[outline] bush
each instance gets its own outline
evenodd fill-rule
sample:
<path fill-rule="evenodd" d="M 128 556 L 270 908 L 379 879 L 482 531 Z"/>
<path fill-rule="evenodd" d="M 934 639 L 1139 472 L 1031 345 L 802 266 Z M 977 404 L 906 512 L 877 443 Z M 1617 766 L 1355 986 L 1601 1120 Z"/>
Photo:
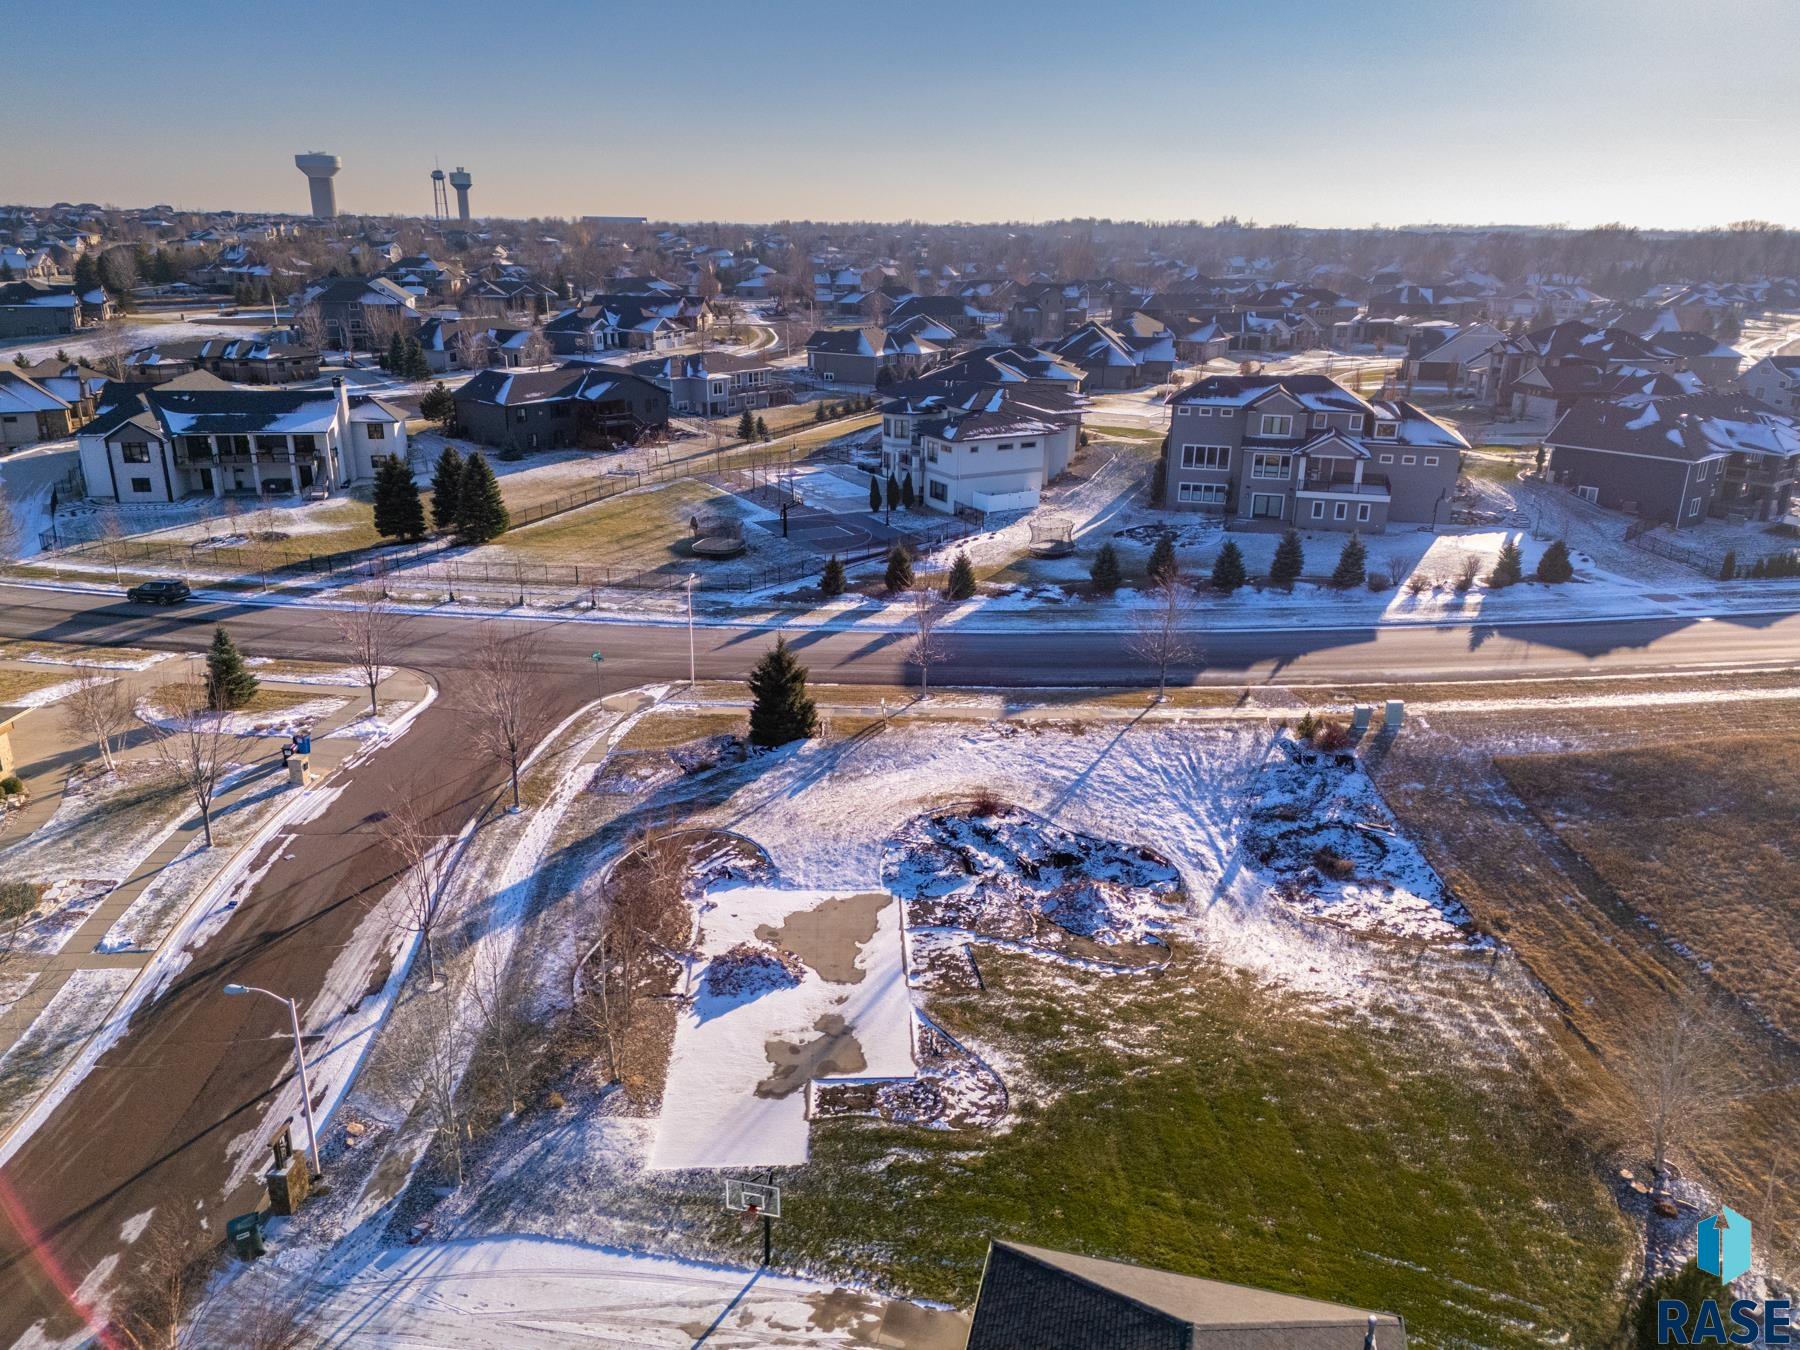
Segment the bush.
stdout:
<path fill-rule="evenodd" d="M 1309 743 L 1320 727 L 1320 720 L 1313 712 L 1309 711 L 1302 715 L 1295 727 L 1295 734 L 1298 739 Z"/>
<path fill-rule="evenodd" d="M 1355 874 L 1354 862 L 1328 846 L 1322 846 L 1314 852 L 1312 860 L 1314 866 L 1322 876 L 1330 880 L 1343 881 L 1351 880 Z"/>
<path fill-rule="evenodd" d="M 1738 569 L 1735 550 L 1728 550 L 1723 559 L 1720 566 L 1718 579 L 1724 581 L 1734 580 Z"/>
<path fill-rule="evenodd" d="M 972 800 L 970 806 L 970 815 L 979 818 L 991 817 L 998 814 L 1005 809 L 1003 801 L 989 789 L 982 789 Z"/>
<path fill-rule="evenodd" d="M 1412 595 L 1416 596 L 1429 589 L 1433 584 L 1430 578 L 1422 573 L 1416 573 L 1408 579 L 1406 585 L 1407 589 Z"/>
<path fill-rule="evenodd" d="M 1328 721 L 1322 723 L 1312 739 L 1313 746 L 1320 751 L 1335 752 L 1345 750 L 1351 743 L 1350 733 L 1340 724 Z"/>
<path fill-rule="evenodd" d="M 0 792 L 7 796 L 14 796 L 24 794 L 24 782 L 15 774 L 0 778 Z"/>
<path fill-rule="evenodd" d="M 1541 583 L 1559 584 L 1571 581 L 1574 571 L 1567 545 L 1563 540 L 1555 540 L 1547 547 L 1536 569 L 1536 577 Z"/>
<path fill-rule="evenodd" d="M 1454 589 L 1459 593 L 1467 593 L 1474 585 L 1480 573 L 1480 560 L 1471 556 L 1464 559 L 1458 575 L 1454 583 Z"/>
<path fill-rule="evenodd" d="M 1494 567 L 1488 578 L 1488 583 L 1491 587 L 1502 588 L 1516 584 L 1523 580 L 1523 571 L 1521 551 L 1516 541 L 1510 538 L 1503 544 Z"/>
<path fill-rule="evenodd" d="M 1369 591 L 1377 593 L 1384 591 L 1391 584 L 1387 579 L 1375 572 L 1370 572 L 1366 578 L 1366 584 Z"/>
<path fill-rule="evenodd" d="M 844 591 L 846 584 L 846 579 L 843 565 L 835 554 L 830 557 L 821 574 L 819 588 L 822 595 L 828 597 L 836 597 Z"/>

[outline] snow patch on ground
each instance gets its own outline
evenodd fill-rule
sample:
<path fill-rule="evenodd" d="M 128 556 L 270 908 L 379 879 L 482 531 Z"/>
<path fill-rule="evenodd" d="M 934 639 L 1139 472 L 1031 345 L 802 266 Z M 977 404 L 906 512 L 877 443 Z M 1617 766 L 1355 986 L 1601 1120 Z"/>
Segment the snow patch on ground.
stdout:
<path fill-rule="evenodd" d="M 101 1026 L 136 972 L 122 969 L 75 970 L 38 1015 L 28 1030 L 0 1058 L 0 1131 L 12 1127 L 35 1101 L 35 1112 L 46 1112 L 73 1084 L 73 1076 L 65 1077 L 58 1091 L 39 1095 L 68 1066 L 88 1039 Z M 102 1034 L 122 1034 L 125 1018 L 115 1016 Z M 0 1164 L 10 1155 L 10 1146 L 0 1146 Z M 23 1140 L 27 1131 L 14 1135 L 14 1142 Z"/>

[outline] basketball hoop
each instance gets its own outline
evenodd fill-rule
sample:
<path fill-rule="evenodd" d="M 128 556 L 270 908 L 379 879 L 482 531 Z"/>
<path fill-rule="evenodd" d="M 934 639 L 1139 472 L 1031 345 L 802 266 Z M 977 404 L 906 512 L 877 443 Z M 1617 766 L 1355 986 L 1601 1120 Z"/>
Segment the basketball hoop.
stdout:
<path fill-rule="evenodd" d="M 740 1222 L 744 1232 L 753 1232 L 760 1217 L 760 1207 L 753 1203 L 746 1206 L 740 1214 Z"/>

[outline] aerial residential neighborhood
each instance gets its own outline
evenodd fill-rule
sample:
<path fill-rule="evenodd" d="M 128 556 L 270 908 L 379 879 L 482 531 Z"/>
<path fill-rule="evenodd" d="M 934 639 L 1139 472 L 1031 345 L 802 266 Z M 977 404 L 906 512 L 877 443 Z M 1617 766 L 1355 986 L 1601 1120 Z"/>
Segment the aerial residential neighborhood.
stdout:
<path fill-rule="evenodd" d="M 92 4 L 15 16 L 6 91 L 19 149 L 0 176 L 0 1347 L 886 1347 L 890 1350 L 1347 1350 L 1789 1344 L 1800 1312 L 1800 364 L 1800 11 L 1783 2 L 1217 5 L 610 6 L 273 8 Z"/>

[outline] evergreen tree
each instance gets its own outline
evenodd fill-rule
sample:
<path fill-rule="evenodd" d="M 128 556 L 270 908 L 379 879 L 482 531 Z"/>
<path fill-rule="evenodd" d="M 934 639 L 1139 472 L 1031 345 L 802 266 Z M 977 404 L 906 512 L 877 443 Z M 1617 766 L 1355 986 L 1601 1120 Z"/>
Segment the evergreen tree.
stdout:
<path fill-rule="evenodd" d="M 1701 1270 L 1696 1261 L 1691 1260 L 1678 1270 L 1666 1272 L 1647 1284 L 1628 1315 L 1628 1322 L 1622 1344 L 1633 1350 L 1652 1350 L 1666 1343 L 1688 1343 L 1694 1330 L 1701 1304 L 1711 1298 L 1723 1309 L 1728 1308 L 1734 1296 L 1731 1289 L 1712 1275 Z M 1659 1317 L 1658 1306 L 1664 1299 L 1684 1303 L 1690 1312 L 1683 1322 L 1685 1334 L 1676 1342 L 1665 1341 L 1658 1333 Z"/>
<path fill-rule="evenodd" d="M 380 364 L 383 369 L 395 374 L 403 374 L 405 365 L 404 342 L 402 335 L 397 330 L 391 337 L 385 353 L 381 359 Z"/>
<path fill-rule="evenodd" d="M 22 369 L 28 368 L 31 364 L 30 360 L 23 351 L 16 353 L 13 359 L 15 366 Z"/>
<path fill-rule="evenodd" d="M 898 479 L 891 472 L 887 481 L 886 496 L 886 504 L 889 511 L 896 509 L 901 505 L 901 491 Z"/>
<path fill-rule="evenodd" d="M 1173 534 L 1165 531 L 1157 539 L 1147 564 L 1147 575 L 1152 582 L 1162 584 L 1174 578 L 1178 571 Z"/>
<path fill-rule="evenodd" d="M 815 411 L 813 419 L 816 423 L 822 422 L 826 420 L 826 413 L 823 401 L 815 402 Z"/>
<path fill-rule="evenodd" d="M 1727 551 L 1721 563 L 1719 571 L 1719 580 L 1726 581 L 1736 578 L 1738 567 L 1735 549 Z M 1540 564 L 1540 576 L 1543 569 Z"/>
<path fill-rule="evenodd" d="M 778 637 L 777 643 L 756 664 L 747 683 L 754 700 L 749 716 L 750 740 L 757 746 L 772 747 L 817 734 L 817 719 L 815 705 L 806 692 L 807 670 L 795 658 L 783 637 Z"/>
<path fill-rule="evenodd" d="M 90 254 L 84 254 L 76 260 L 73 276 L 75 288 L 78 295 L 85 295 L 94 290 L 105 288 L 95 257 Z"/>
<path fill-rule="evenodd" d="M 1116 591 L 1122 582 L 1122 573 L 1116 550 L 1111 542 L 1106 542 L 1099 550 L 1090 568 L 1090 579 L 1096 590 L 1106 594 L 1111 594 Z"/>
<path fill-rule="evenodd" d="M 834 597 L 842 594 L 846 586 L 845 568 L 834 553 L 829 559 L 821 574 L 819 588 L 822 595 L 826 597 Z"/>
<path fill-rule="evenodd" d="M 903 544 L 895 543 L 888 556 L 884 579 L 885 587 L 889 593 L 896 593 L 910 588 L 914 582 L 914 573 L 911 558 Z"/>
<path fill-rule="evenodd" d="M 768 442 L 771 438 L 767 425 L 763 417 L 757 416 L 754 423 L 754 430 L 757 441 Z"/>
<path fill-rule="evenodd" d="M 1518 544 L 1509 537 L 1503 545 L 1493 569 L 1486 580 L 1491 587 L 1501 588 L 1513 585 L 1523 580 L 1522 556 Z"/>
<path fill-rule="evenodd" d="M 493 471 L 479 452 L 473 452 L 465 462 L 460 476 L 457 513 L 455 524 L 458 533 L 465 542 L 476 544 L 485 543 L 509 529 L 510 519 Z"/>
<path fill-rule="evenodd" d="M 416 336 L 407 336 L 404 346 L 403 374 L 410 380 L 422 380 L 430 377 L 431 372 L 422 345 Z"/>
<path fill-rule="evenodd" d="M 456 413 L 454 396 L 442 381 L 436 381 L 420 399 L 420 412 L 423 417 L 445 427 L 454 421 Z"/>
<path fill-rule="evenodd" d="M 1353 532 L 1345 544 L 1330 580 L 1331 586 L 1341 589 L 1348 589 L 1363 585 L 1368 570 L 1366 549 L 1358 535 Z"/>
<path fill-rule="evenodd" d="M 741 414 L 737 424 L 736 433 L 738 440 L 747 442 L 753 439 L 755 434 L 754 418 L 749 410 L 745 409 Z"/>
<path fill-rule="evenodd" d="M 1548 545 L 1537 566 L 1536 577 L 1540 582 L 1558 584 L 1570 581 L 1573 577 L 1574 571 L 1568 547 L 1564 541 L 1557 540 Z"/>
<path fill-rule="evenodd" d="M 1212 569 L 1210 580 L 1213 589 L 1229 594 L 1247 584 L 1249 578 L 1242 552 L 1235 540 L 1228 539 L 1224 543 Z"/>
<path fill-rule="evenodd" d="M 976 593 L 976 577 L 971 563 L 964 551 L 959 550 L 949 571 L 944 593 L 947 599 L 953 601 L 963 601 L 972 598 Z"/>
<path fill-rule="evenodd" d="M 377 533 L 385 537 L 401 539 L 421 539 L 426 531 L 425 514 L 418 487 L 409 464 L 399 456 L 385 456 L 378 462 L 374 492 L 374 525 Z"/>
<path fill-rule="evenodd" d="M 206 660 L 206 690 L 209 708 L 217 712 L 246 706 L 258 691 L 258 681 L 245 664 L 242 654 L 221 624 L 216 629 Z"/>
<path fill-rule="evenodd" d="M 872 513 L 879 513 L 882 508 L 882 499 L 880 482 L 878 478 L 872 474 L 869 483 L 869 508 Z"/>
<path fill-rule="evenodd" d="M 910 510 L 914 508 L 916 501 L 915 492 L 909 470 L 903 477 L 901 485 L 901 504 L 905 509 Z"/>
<path fill-rule="evenodd" d="M 440 530 L 452 528 L 455 524 L 459 508 L 463 460 L 453 445 L 446 445 L 435 466 L 432 483 L 431 517 L 434 527 Z"/>
<path fill-rule="evenodd" d="M 1289 529 L 1283 535 L 1273 558 L 1269 575 L 1270 581 L 1290 591 L 1304 572 L 1304 556 L 1302 542 L 1297 531 Z"/>

